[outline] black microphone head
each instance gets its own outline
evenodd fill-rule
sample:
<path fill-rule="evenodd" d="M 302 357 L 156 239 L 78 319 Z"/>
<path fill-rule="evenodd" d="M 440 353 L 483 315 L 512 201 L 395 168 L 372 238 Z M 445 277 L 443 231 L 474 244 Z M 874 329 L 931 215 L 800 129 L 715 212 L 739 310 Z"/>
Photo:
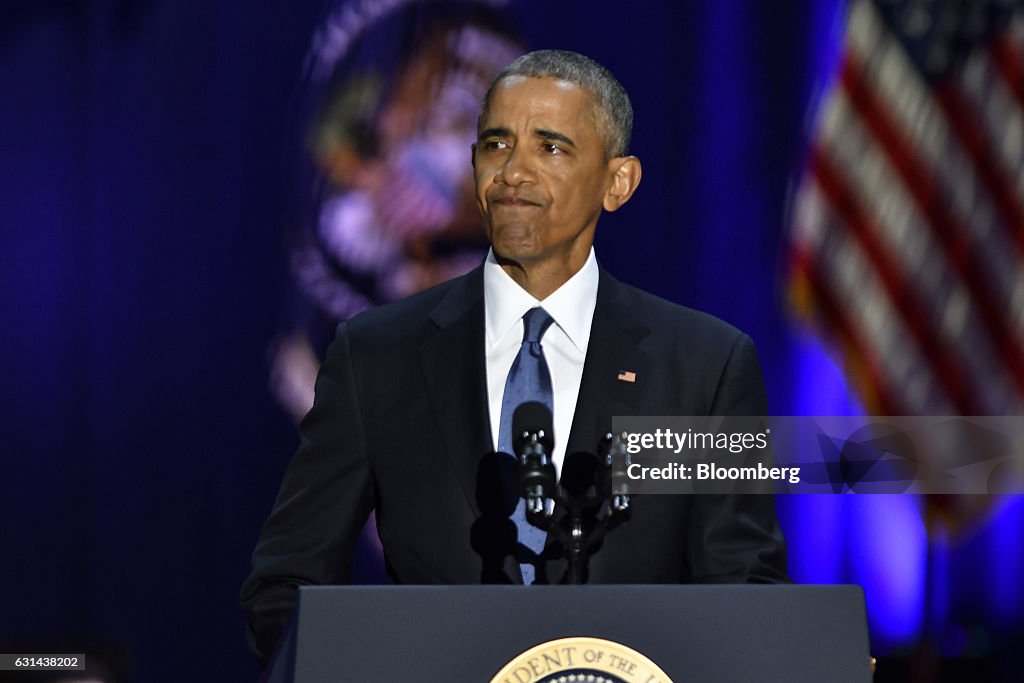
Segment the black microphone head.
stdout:
<path fill-rule="evenodd" d="M 532 434 L 537 434 L 537 440 L 542 443 L 548 452 L 553 448 L 553 419 L 551 410 L 544 404 L 535 401 L 521 403 L 513 412 L 512 425 L 513 445 L 517 454 L 521 449 L 521 445 L 524 439 L 529 438 Z"/>
<path fill-rule="evenodd" d="M 598 475 L 601 468 L 600 460 L 595 454 L 584 452 L 576 452 L 566 456 L 563 464 L 560 479 L 560 483 L 563 488 L 572 498 L 577 499 L 584 497 L 591 497 L 597 495 Z"/>

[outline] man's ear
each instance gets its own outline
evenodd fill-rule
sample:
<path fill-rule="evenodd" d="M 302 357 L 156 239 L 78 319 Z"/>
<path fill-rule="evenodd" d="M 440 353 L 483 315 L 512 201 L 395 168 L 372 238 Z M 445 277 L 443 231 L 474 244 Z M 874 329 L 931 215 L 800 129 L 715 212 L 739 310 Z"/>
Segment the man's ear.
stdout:
<path fill-rule="evenodd" d="M 476 143 L 471 143 L 471 164 L 473 169 L 475 170 L 475 163 L 477 146 Z"/>
<path fill-rule="evenodd" d="M 607 211 L 611 212 L 615 211 L 627 202 L 632 196 L 640 182 L 642 173 L 640 160 L 634 156 L 627 156 L 623 157 L 616 157 L 609 161 L 609 167 L 613 174 L 612 183 L 605 195 L 603 202 L 603 208 Z"/>

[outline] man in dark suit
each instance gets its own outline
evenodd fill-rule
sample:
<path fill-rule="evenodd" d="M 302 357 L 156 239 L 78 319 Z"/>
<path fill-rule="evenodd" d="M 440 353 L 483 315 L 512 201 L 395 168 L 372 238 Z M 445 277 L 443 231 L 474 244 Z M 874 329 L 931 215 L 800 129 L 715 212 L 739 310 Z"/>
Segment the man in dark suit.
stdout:
<path fill-rule="evenodd" d="M 553 404 L 556 465 L 570 452 L 593 451 L 615 415 L 765 415 L 765 393 L 752 342 L 745 334 L 710 316 L 663 301 L 619 282 L 598 267 L 592 247 L 598 216 L 626 204 L 640 181 L 640 161 L 627 153 L 633 113 L 622 86 L 601 66 L 574 52 L 542 51 L 520 57 L 499 75 L 484 99 L 473 156 L 477 198 L 492 250 L 484 264 L 473 272 L 398 303 L 372 310 L 340 325 L 317 380 L 315 405 L 302 423 L 302 440 L 253 557 L 254 570 L 242 590 L 253 647 L 265 659 L 291 615 L 298 585 L 346 583 L 355 537 L 372 509 L 376 513 L 388 574 L 398 584 L 522 582 L 527 568 L 535 583 L 558 582 L 566 567 L 551 544 L 527 565 L 504 488 L 510 457 L 495 453 L 506 429 L 507 390 L 526 343 L 528 311 L 543 309 L 548 319 L 541 338 Z M 591 583 L 785 582 L 785 552 L 770 496 L 654 495 L 634 499 L 632 521 L 608 536 L 590 566 Z"/>

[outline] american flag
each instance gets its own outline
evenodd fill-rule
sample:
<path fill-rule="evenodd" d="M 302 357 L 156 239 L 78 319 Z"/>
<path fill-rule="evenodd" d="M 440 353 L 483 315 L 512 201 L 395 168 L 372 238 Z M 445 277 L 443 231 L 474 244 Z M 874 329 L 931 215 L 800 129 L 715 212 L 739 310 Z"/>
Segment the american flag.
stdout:
<path fill-rule="evenodd" d="M 804 173 L 794 199 L 789 275 L 790 295 L 797 310 L 840 347 L 851 380 L 871 412 L 883 414 L 970 415 L 1021 413 L 1024 408 L 1024 8 L 1018 0 L 851 0 L 837 74 L 818 111 Z"/>

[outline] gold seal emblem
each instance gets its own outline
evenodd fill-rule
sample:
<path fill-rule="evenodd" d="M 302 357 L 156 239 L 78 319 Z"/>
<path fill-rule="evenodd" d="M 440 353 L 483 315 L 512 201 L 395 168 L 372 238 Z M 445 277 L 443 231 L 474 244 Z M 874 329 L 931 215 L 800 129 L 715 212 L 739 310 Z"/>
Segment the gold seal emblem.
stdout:
<path fill-rule="evenodd" d="M 588 637 L 571 637 L 551 641 L 537 645 L 514 658 L 492 678 L 491 683 L 672 683 L 671 679 L 655 664 L 644 655 L 624 645 L 612 641 Z"/>

